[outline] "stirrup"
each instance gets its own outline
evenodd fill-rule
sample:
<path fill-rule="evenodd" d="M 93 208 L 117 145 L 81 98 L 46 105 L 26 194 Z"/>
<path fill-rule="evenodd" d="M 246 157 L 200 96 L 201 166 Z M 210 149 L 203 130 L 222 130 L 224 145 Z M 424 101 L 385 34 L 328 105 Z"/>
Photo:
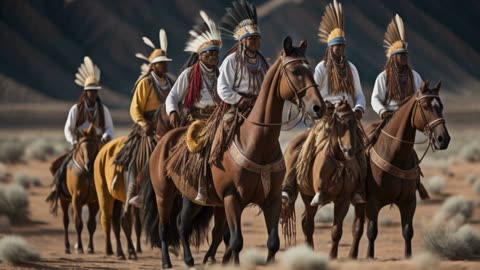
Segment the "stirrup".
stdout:
<path fill-rule="evenodd" d="M 199 188 L 196 198 L 195 197 L 194 201 L 202 205 L 205 205 L 207 201 L 207 195 L 205 194 L 206 192 L 206 188 Z"/>
<path fill-rule="evenodd" d="M 321 193 L 320 191 L 316 193 L 310 204 L 312 206 L 319 206 L 323 204 L 323 200 L 324 200 L 322 192 Z"/>
<path fill-rule="evenodd" d="M 138 195 L 137 195 L 133 197 L 128 201 L 128 204 L 133 206 L 137 208 L 141 208 L 142 202 L 142 198 Z"/>
<path fill-rule="evenodd" d="M 281 196 L 283 205 L 284 204 L 288 204 L 290 202 L 290 198 L 288 193 L 286 191 L 282 191 Z"/>

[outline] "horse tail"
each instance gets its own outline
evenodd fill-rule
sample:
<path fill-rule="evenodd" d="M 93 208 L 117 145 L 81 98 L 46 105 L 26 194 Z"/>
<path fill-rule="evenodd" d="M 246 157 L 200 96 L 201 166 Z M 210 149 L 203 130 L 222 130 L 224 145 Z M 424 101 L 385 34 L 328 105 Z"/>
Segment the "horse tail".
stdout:
<path fill-rule="evenodd" d="M 141 192 L 143 199 L 142 207 L 143 211 L 144 229 L 147 240 L 150 242 L 151 246 L 161 248 L 161 244 L 159 232 L 159 217 L 157 205 L 156 195 L 154 191 L 149 170 L 149 163 L 147 163 L 143 172 L 143 184 Z M 182 199 L 180 196 L 176 196 L 171 210 L 170 219 L 167 229 L 168 232 L 166 242 L 177 250 L 180 245 L 180 239 L 178 230 L 176 224 L 176 218 L 181 211 Z"/>
<path fill-rule="evenodd" d="M 52 191 L 48 196 L 45 201 L 50 203 L 50 213 L 54 215 L 55 216 L 57 216 L 58 212 L 58 202 L 60 198 L 59 192 L 56 190 L 52 190 Z"/>
<path fill-rule="evenodd" d="M 201 244 L 205 242 L 208 238 L 210 220 L 212 219 L 214 212 L 214 207 L 209 207 L 205 206 L 200 208 L 200 212 L 193 218 L 192 223 L 192 231 L 190 237 L 190 242 L 198 251 Z"/>
<path fill-rule="evenodd" d="M 283 234 L 285 243 L 285 247 L 289 247 L 297 245 L 296 244 L 296 223 L 295 204 L 282 203 L 282 206 L 280 216 L 281 216 L 282 234 Z"/>

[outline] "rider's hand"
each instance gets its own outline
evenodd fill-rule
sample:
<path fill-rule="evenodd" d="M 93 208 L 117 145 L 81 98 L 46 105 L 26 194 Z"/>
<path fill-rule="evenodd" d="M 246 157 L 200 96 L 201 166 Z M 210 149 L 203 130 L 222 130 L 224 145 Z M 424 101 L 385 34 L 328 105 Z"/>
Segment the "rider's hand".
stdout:
<path fill-rule="evenodd" d="M 179 127 L 180 125 L 180 118 L 177 112 L 176 111 L 172 111 L 169 116 L 169 120 L 171 125 L 175 128 Z"/>
<path fill-rule="evenodd" d="M 101 143 L 104 144 L 108 143 L 111 139 L 109 135 L 105 133 L 102 137 L 101 139 Z"/>
<path fill-rule="evenodd" d="M 238 103 L 238 105 L 237 106 L 240 111 L 244 111 L 252 107 L 253 107 L 255 101 L 254 98 L 252 98 L 242 97 Z"/>
<path fill-rule="evenodd" d="M 382 112 L 381 117 L 383 119 L 384 119 L 392 115 L 394 113 L 391 111 L 385 110 L 387 111 Z"/>
<path fill-rule="evenodd" d="M 363 117 L 363 111 L 358 109 L 354 111 L 355 116 L 357 120 L 361 120 Z"/>
<path fill-rule="evenodd" d="M 149 123 L 147 123 L 141 126 L 143 135 L 147 136 L 151 136 L 153 134 L 153 130 L 151 124 Z"/>

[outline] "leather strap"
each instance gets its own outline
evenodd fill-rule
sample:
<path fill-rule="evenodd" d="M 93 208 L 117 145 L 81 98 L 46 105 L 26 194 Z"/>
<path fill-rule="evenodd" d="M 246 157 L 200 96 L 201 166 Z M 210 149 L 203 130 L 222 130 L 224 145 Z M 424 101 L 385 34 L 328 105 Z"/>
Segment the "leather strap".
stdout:
<path fill-rule="evenodd" d="M 374 147 L 373 146 L 370 150 L 370 157 L 374 164 L 384 171 L 394 176 L 399 178 L 413 180 L 417 180 L 420 176 L 420 170 L 418 165 L 411 169 L 407 170 L 402 169 L 390 163 L 385 160 L 376 152 Z"/>

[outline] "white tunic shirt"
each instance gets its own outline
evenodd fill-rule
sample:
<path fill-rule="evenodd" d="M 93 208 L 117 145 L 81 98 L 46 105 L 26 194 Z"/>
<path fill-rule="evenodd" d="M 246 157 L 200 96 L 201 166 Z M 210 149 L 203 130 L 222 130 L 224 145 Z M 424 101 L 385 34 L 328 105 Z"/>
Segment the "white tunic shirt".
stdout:
<path fill-rule="evenodd" d="M 322 61 L 316 66 L 314 74 L 314 78 L 316 82 L 319 86 L 321 95 L 325 101 L 329 101 L 335 104 L 339 102 L 345 98 L 353 110 L 359 109 L 365 111 L 366 104 L 365 97 L 363 93 L 358 72 L 355 66 L 350 62 L 349 63 L 353 78 L 354 96 L 352 96 L 345 92 L 335 95 L 329 94 L 328 83 L 328 79 L 327 70 L 325 65 L 325 61 Z"/>
<path fill-rule="evenodd" d="M 83 130 L 88 128 L 91 123 L 87 120 L 77 128 L 75 127 L 77 119 L 77 116 L 79 112 L 77 108 L 77 104 L 72 106 L 69 112 L 65 126 L 64 131 L 66 139 L 71 145 L 75 144 L 78 140 L 76 132 L 78 130 Z M 113 122 L 109 111 L 107 107 L 103 105 L 104 112 L 105 126 L 105 133 L 101 128 L 96 126 L 97 135 L 102 135 L 102 139 L 104 139 L 108 136 L 113 139 Z"/>
<path fill-rule="evenodd" d="M 165 101 L 166 107 L 167 115 L 174 111 L 180 112 L 179 106 L 183 104 L 189 85 L 189 74 L 192 67 L 189 67 L 181 73 L 177 79 Z M 207 87 L 212 87 L 215 82 L 210 80 L 205 74 L 206 67 L 201 66 L 202 78 L 202 86 L 200 94 L 200 98 L 193 104 L 193 107 L 200 108 L 215 106 L 215 103 Z M 213 89 L 214 92 L 217 89 Z"/>
<path fill-rule="evenodd" d="M 243 65 L 242 67 L 243 71 L 238 71 L 237 76 L 243 75 L 238 86 L 239 87 L 235 87 L 235 81 L 236 52 L 226 57 L 223 62 L 219 69 L 220 73 L 218 78 L 217 87 L 217 92 L 220 98 L 225 102 L 232 105 L 238 103 L 242 97 L 238 92 L 246 94 L 253 94 L 254 89 L 249 89 L 249 79 L 250 73 L 247 67 Z M 260 57 L 256 58 L 259 62 L 259 68 L 262 68 L 262 65 Z M 267 70 L 262 70 L 263 74 L 265 74 Z"/>
<path fill-rule="evenodd" d="M 376 79 L 371 98 L 371 104 L 373 109 L 380 117 L 382 113 L 387 110 L 390 111 L 396 111 L 399 107 L 398 102 L 393 100 L 388 103 L 386 101 L 386 95 L 387 91 L 386 82 L 386 71 L 382 71 Z M 412 70 L 414 82 L 414 92 L 418 91 L 423 81 L 420 76 L 416 71 Z"/>

